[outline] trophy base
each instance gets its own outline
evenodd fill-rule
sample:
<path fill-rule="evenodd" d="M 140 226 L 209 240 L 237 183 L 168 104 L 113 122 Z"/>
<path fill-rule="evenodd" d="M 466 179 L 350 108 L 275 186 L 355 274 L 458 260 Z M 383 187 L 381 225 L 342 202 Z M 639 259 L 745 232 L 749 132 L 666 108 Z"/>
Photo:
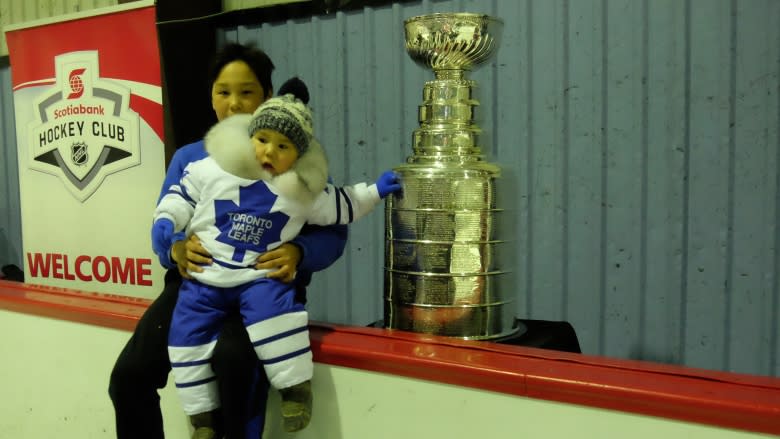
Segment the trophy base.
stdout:
<path fill-rule="evenodd" d="M 574 353 L 582 353 L 576 332 L 571 324 L 565 321 L 552 321 L 538 320 L 516 319 L 516 324 L 518 331 L 509 336 L 487 340 L 488 342 L 528 347 Z M 384 320 L 379 320 L 368 325 L 369 327 L 384 328 Z"/>
<path fill-rule="evenodd" d="M 525 331 L 515 335 L 491 341 L 498 343 L 552 350 L 575 353 L 582 353 L 576 333 L 572 325 L 565 321 L 523 320 L 517 318 L 517 324 L 525 327 Z"/>

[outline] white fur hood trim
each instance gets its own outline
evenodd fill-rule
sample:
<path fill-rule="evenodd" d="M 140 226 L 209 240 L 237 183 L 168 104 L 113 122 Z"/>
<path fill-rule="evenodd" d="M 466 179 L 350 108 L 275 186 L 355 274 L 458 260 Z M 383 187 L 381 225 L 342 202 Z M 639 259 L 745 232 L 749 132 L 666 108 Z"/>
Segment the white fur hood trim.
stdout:
<path fill-rule="evenodd" d="M 268 182 L 279 190 L 280 194 L 306 203 L 310 202 L 324 190 L 327 184 L 328 172 L 328 163 L 323 148 L 316 139 L 312 139 L 308 148 L 298 159 L 289 171 L 274 177 L 260 166 L 255 157 L 255 150 L 247 130 L 253 116 L 246 114 L 231 116 L 217 123 L 209 130 L 204 139 L 206 151 L 224 171 L 242 178 L 253 180 L 263 180 Z"/>

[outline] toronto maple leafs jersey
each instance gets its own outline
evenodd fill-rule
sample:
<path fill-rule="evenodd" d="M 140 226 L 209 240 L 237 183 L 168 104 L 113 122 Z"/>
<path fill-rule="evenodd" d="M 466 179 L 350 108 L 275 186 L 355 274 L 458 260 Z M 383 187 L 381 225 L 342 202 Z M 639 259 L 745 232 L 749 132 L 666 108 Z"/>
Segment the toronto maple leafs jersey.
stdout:
<path fill-rule="evenodd" d="M 376 185 L 362 183 L 352 186 L 338 187 L 328 184 L 325 190 L 310 202 L 304 202 L 295 197 L 281 195 L 282 191 L 271 182 L 241 178 L 224 171 L 210 156 L 187 165 L 178 185 L 172 185 L 159 202 L 154 214 L 154 219 L 167 218 L 173 221 L 176 233 L 185 229 L 187 234 L 196 233 L 203 246 L 212 256 L 214 263 L 208 266 L 200 273 L 190 273 L 194 278 L 206 284 L 221 287 L 231 287 L 264 277 L 272 270 L 258 270 L 254 268 L 258 255 L 275 248 L 295 237 L 306 223 L 321 225 L 344 224 L 350 223 L 372 211 L 380 200 Z"/>

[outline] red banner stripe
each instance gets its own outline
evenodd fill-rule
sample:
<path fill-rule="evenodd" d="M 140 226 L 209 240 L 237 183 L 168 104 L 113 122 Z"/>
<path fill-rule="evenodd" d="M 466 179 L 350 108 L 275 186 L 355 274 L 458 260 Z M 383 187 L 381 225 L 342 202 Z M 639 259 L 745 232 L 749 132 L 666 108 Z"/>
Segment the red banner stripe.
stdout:
<path fill-rule="evenodd" d="M 134 94 L 132 94 L 130 98 L 130 108 L 137 113 L 138 113 L 141 118 L 149 124 L 161 140 L 164 139 L 164 133 L 163 110 L 160 104 Z"/>
<path fill-rule="evenodd" d="M 55 69 L 54 56 L 65 53 L 86 50 L 97 50 L 100 58 L 100 78 L 119 78 L 159 86 L 161 85 L 160 59 L 158 50 L 154 7 L 135 9 L 79 19 L 78 32 L 73 32 L 73 23 L 69 21 L 54 23 L 11 31 L 6 34 L 12 73 L 12 81 L 13 87 L 26 82 L 55 78 Z M 125 26 L 128 14 L 138 14 L 137 18 L 138 22 L 148 21 L 148 26 Z M 148 29 L 153 29 L 155 35 L 150 37 Z M 84 35 L 94 35 L 90 39 Z M 40 62 L 47 59 L 52 61 Z"/>

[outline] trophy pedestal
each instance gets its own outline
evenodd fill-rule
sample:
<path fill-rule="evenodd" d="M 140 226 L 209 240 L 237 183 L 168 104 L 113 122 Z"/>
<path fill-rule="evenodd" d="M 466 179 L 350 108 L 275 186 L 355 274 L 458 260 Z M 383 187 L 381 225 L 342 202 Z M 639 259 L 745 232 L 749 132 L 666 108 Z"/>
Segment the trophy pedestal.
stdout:
<path fill-rule="evenodd" d="M 508 336 L 484 341 L 495 343 L 528 347 L 551 350 L 574 353 L 581 353 L 580 345 L 575 331 L 572 325 L 565 321 L 527 320 L 529 319 L 515 319 L 514 327 L 518 328 L 517 332 Z M 383 320 L 379 320 L 368 325 L 370 327 L 381 328 L 386 327 Z"/>
<path fill-rule="evenodd" d="M 518 319 L 516 321 L 518 326 L 526 330 L 515 335 L 491 341 L 497 343 L 544 349 L 575 353 L 582 353 L 575 330 L 569 322 L 562 321 L 528 320 Z"/>

